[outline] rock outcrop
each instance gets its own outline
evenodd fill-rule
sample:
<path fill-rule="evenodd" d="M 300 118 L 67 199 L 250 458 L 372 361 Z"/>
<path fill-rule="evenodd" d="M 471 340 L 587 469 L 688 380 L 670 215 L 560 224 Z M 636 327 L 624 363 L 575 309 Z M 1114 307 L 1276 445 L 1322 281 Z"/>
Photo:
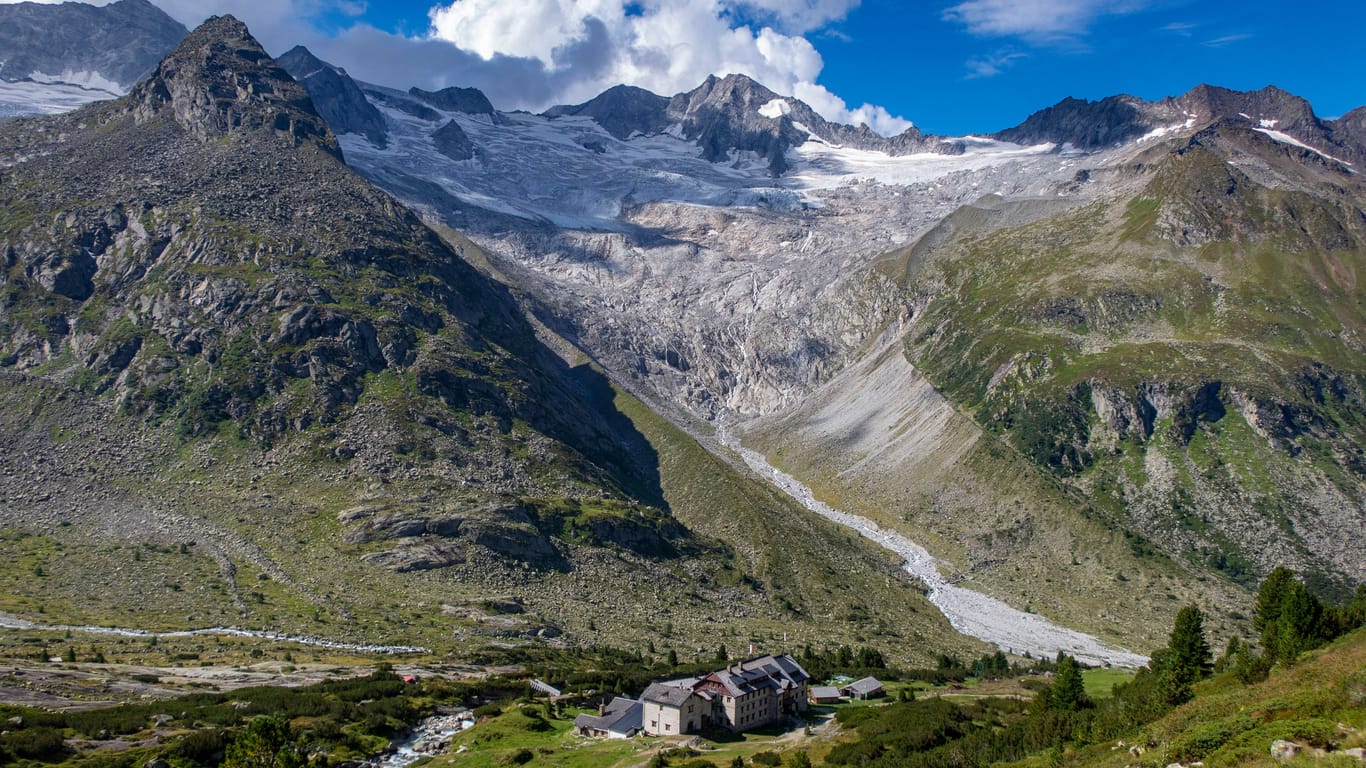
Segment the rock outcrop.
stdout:
<path fill-rule="evenodd" d="M 318 59 L 303 46 L 297 46 L 278 58 L 278 63 L 307 90 L 315 108 L 335 134 L 353 133 L 361 135 L 378 147 L 387 147 L 388 135 L 383 116 L 366 98 L 359 86 L 342 70 Z"/>

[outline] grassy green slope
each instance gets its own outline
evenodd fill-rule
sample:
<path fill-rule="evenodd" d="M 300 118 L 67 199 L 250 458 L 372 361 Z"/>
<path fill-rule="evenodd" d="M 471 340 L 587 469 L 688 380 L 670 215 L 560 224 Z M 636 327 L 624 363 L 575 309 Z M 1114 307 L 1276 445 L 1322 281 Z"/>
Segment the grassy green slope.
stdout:
<path fill-rule="evenodd" d="M 1359 339 L 1366 322 L 1356 278 L 1366 267 L 1366 221 L 1360 214 L 1360 185 L 1265 186 L 1228 164 L 1217 150 L 1196 145 L 1161 159 L 1135 195 L 1102 201 L 1024 226 L 950 237 L 917 270 L 910 287 L 931 297 L 907 338 L 907 354 L 941 391 L 989 432 L 1004 437 L 1018 452 L 1084 493 L 1089 503 L 1164 544 L 1170 553 L 1219 570 L 1246 584 L 1278 562 L 1292 563 L 1332 589 L 1366 578 L 1359 543 L 1366 493 L 1360 444 L 1366 436 L 1366 361 Z"/>
<path fill-rule="evenodd" d="M 1061 762 L 1068 766 L 1164 766 L 1173 762 L 1188 763 L 1200 761 L 1211 768 L 1283 765 L 1272 758 L 1270 748 L 1274 740 L 1290 740 L 1306 748 L 1306 753 L 1291 764 L 1358 766 L 1360 760 L 1337 753 L 1366 745 L 1366 631 L 1358 630 L 1304 657 L 1294 667 L 1278 667 L 1268 680 L 1248 687 L 1227 674 L 1196 685 L 1196 698 L 1138 732 L 1121 748 L 1110 742 L 1066 751 Z M 1022 766 L 1058 765 L 1044 754 L 1016 764 Z M 1133 755 L 1128 746 L 1135 744 L 1142 754 Z M 1313 750 L 1324 750 L 1314 758 Z"/>

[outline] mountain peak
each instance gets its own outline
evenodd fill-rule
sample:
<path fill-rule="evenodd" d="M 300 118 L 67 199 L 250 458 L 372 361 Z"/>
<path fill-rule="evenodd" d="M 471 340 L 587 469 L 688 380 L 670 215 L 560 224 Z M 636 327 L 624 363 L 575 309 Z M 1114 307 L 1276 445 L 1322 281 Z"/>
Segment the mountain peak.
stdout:
<path fill-rule="evenodd" d="M 590 117 L 616 138 L 624 140 L 637 132 L 648 134 L 662 131 L 670 124 L 666 111 L 670 100 L 640 87 L 625 85 L 618 85 L 608 89 L 584 104 L 552 107 L 544 113 L 547 117 L 576 116 Z"/>
<path fill-rule="evenodd" d="M 308 141 L 340 159 L 340 151 L 335 137 L 315 110 L 306 90 L 266 53 L 241 21 L 229 15 L 211 17 L 193 31 L 164 59 L 151 76 L 132 91 L 133 109 L 139 120 L 146 120 L 168 109 L 182 128 L 204 141 L 246 131 L 273 130 L 297 143 Z"/>
<path fill-rule="evenodd" d="M 414 87 L 409 90 L 409 94 L 443 111 L 493 115 L 495 111 L 494 107 L 483 92 L 474 87 L 449 87 L 433 92 Z"/>
<path fill-rule="evenodd" d="M 780 96 L 757 81 L 746 75 L 731 73 L 722 78 L 711 75 L 693 91 L 684 94 L 692 110 L 703 104 L 719 105 L 724 104 L 732 104 L 743 109 L 757 109 Z"/>
<path fill-rule="evenodd" d="M 378 148 L 387 146 L 388 130 L 383 116 L 366 98 L 359 86 L 340 68 L 319 59 L 304 46 L 296 46 L 276 60 L 308 93 L 316 110 L 336 134 L 352 133 L 362 135 Z"/>
<path fill-rule="evenodd" d="M 89 73 L 97 76 L 105 90 L 111 90 L 107 83 L 117 84 L 116 93 L 124 93 L 152 69 L 187 33 L 186 28 L 148 0 L 120 0 L 103 8 L 73 1 L 58 5 L 31 3 L 0 4 L 0 80 L 21 81 L 35 74 L 59 79 L 66 73 Z"/>

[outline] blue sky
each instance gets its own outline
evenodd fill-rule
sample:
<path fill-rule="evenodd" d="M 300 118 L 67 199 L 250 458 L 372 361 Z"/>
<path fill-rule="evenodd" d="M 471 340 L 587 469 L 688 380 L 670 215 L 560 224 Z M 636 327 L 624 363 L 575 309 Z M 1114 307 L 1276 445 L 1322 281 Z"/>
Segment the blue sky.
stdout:
<path fill-rule="evenodd" d="M 152 0 L 191 27 L 212 13 L 234 13 L 277 55 L 298 42 L 362 80 L 398 87 L 479 86 L 500 109 L 542 109 L 552 104 L 580 102 L 621 81 L 667 95 L 694 87 L 708 74 L 747 73 L 782 94 L 802 98 L 831 120 L 867 123 L 889 135 L 913 122 L 927 132 L 958 135 L 1006 128 L 1067 96 L 1096 99 L 1122 92 L 1153 99 L 1182 93 L 1202 82 L 1243 90 L 1274 84 L 1309 99 L 1321 117 L 1335 117 L 1366 102 L 1366 0 L 1289 3 L 1270 0 L 952 0 L 911 1 L 883 0 Z"/>
<path fill-rule="evenodd" d="M 1202 82 L 1246 91 L 1273 84 L 1309 99 L 1321 117 L 1335 117 L 1366 102 L 1366 1 L 1301 3 L 1302 13 L 1291 13 L 1292 3 L 1267 1 L 1146 3 L 1129 13 L 1098 14 L 1090 23 L 1078 22 L 1069 34 L 1050 35 L 972 33 L 964 24 L 944 20 L 940 5 L 900 3 L 893 0 L 866 0 L 844 20 L 830 26 L 833 33 L 813 38 L 826 64 L 819 80 L 850 102 L 873 99 L 931 132 L 952 133 L 994 130 L 1018 123 L 1030 113 L 1068 96 L 1096 99 L 1122 92 L 1153 100 L 1179 94 Z"/>

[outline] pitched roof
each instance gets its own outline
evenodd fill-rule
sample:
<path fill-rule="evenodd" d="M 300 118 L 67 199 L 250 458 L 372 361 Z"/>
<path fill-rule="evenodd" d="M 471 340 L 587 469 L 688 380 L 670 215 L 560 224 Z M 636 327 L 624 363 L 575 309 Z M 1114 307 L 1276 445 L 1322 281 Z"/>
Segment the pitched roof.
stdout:
<path fill-rule="evenodd" d="M 675 686 L 658 683 L 652 683 L 641 696 L 641 702 L 650 702 L 677 708 L 686 703 L 688 699 L 694 695 L 693 690 L 689 688 Z"/>
<path fill-rule="evenodd" d="M 790 690 L 810 680 L 810 675 L 789 655 L 775 656 L 769 655 L 743 661 L 735 665 L 714 672 L 703 679 L 719 684 L 730 696 L 739 696 L 754 691 L 767 688 Z"/>
<path fill-rule="evenodd" d="M 879 690 L 883 688 L 883 684 L 879 681 L 872 677 L 866 677 L 849 684 L 842 690 L 851 691 L 857 694 L 867 694 Z"/>
<path fill-rule="evenodd" d="M 581 714 L 574 719 L 574 727 L 629 735 L 643 727 L 643 706 L 641 701 L 616 697 L 605 707 L 602 715 Z"/>
<path fill-rule="evenodd" d="M 841 696 L 839 689 L 832 686 L 818 686 L 811 689 L 810 694 L 812 698 L 821 699 L 828 699 L 832 698 L 837 699 Z"/>

